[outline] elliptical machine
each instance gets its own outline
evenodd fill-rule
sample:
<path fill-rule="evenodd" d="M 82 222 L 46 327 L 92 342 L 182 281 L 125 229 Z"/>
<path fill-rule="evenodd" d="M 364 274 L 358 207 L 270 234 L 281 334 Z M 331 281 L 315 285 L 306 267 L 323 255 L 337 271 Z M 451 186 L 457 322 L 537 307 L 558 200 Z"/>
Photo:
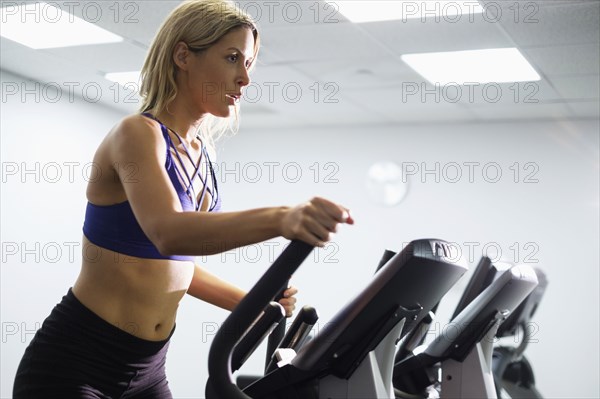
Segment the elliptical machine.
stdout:
<path fill-rule="evenodd" d="M 495 338 L 516 337 L 520 330 L 523 335 L 520 343 L 517 347 L 511 346 L 494 346 L 492 358 L 492 367 L 496 391 L 498 398 L 506 397 L 506 393 L 512 398 L 543 398 L 535 386 L 535 379 L 531 365 L 523 354 L 534 332 L 531 320 L 540 303 L 548 283 L 546 275 L 540 268 L 532 267 L 538 280 L 538 285 L 509 317 L 499 327 Z M 454 312 L 454 318 L 480 293 L 491 284 L 500 271 L 510 268 L 511 264 L 501 263 L 492 264 L 492 260 L 485 256 L 480 261 Z"/>
<path fill-rule="evenodd" d="M 518 337 L 519 331 L 523 332 L 519 346 L 495 346 L 493 354 L 493 368 L 494 378 L 498 398 L 503 398 L 508 394 L 510 398 L 521 399 L 542 398 L 541 393 L 535 388 L 535 378 L 531 364 L 524 355 L 525 350 L 530 342 L 535 331 L 535 325 L 530 322 L 540 303 L 548 283 L 545 273 L 540 268 L 534 268 L 539 283 L 536 288 L 517 309 L 500 327 L 497 333 L 496 337 Z"/>
<path fill-rule="evenodd" d="M 467 270 L 466 266 L 447 257 L 447 242 L 427 239 L 413 241 L 400 252 L 387 261 L 375 276 L 372 282 L 340 311 L 312 341 L 300 348 L 298 354 L 279 364 L 277 368 L 242 391 L 232 380 L 232 355 L 240 339 L 253 332 L 251 326 L 264 308 L 312 250 L 307 244 L 295 241 L 288 246 L 225 321 L 215 336 L 209 355 L 209 380 L 206 391 L 207 398 L 236 399 L 263 398 L 307 399 L 316 398 L 393 398 L 392 373 L 395 343 L 421 321 Z"/>
<path fill-rule="evenodd" d="M 400 346 L 396 359 L 394 370 L 394 385 L 396 398 L 425 398 L 429 397 L 454 398 L 497 398 L 492 366 L 493 350 L 493 340 L 502 324 L 538 285 L 537 275 L 533 269 L 527 265 L 495 267 L 485 256 L 480 262 L 463 295 L 448 328 L 421 352 L 413 351 L 415 342 L 421 341 L 429 326 L 432 317 L 425 319 L 416 330 L 419 334 L 407 338 Z"/>

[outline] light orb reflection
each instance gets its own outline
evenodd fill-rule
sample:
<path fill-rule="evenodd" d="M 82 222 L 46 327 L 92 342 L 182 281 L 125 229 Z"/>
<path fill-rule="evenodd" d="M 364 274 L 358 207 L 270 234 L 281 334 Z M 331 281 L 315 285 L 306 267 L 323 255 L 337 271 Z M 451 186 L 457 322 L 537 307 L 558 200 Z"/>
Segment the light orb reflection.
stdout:
<path fill-rule="evenodd" d="M 374 164 L 369 168 L 367 180 L 367 191 L 371 199 L 378 204 L 391 207 L 399 204 L 405 197 L 408 191 L 408 181 L 402 169 L 397 163 L 389 161 L 381 161 Z"/>

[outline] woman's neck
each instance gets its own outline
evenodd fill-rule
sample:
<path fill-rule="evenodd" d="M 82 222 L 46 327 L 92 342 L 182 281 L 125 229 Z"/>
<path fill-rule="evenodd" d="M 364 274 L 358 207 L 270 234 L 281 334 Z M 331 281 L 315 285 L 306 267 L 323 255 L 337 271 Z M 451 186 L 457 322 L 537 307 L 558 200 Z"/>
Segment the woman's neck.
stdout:
<path fill-rule="evenodd" d="M 188 146 L 198 142 L 197 137 L 198 127 L 203 117 L 192 116 L 188 113 L 179 111 L 169 112 L 166 110 L 161 111 L 163 112 L 156 113 L 152 110 L 148 111 L 157 119 L 174 133 L 181 137 Z M 174 106 L 174 105 L 170 105 L 168 109 L 181 109 Z"/>

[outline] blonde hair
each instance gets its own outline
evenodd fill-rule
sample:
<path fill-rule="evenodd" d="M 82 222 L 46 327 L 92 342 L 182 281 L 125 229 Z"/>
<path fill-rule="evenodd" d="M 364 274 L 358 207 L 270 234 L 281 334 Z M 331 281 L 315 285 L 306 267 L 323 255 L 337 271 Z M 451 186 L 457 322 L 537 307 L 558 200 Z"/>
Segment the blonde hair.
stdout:
<path fill-rule="evenodd" d="M 169 112 L 167 106 L 177 95 L 176 75 L 177 67 L 173 60 L 173 52 L 176 44 L 182 41 L 195 49 L 206 49 L 216 43 L 225 35 L 234 29 L 242 27 L 250 28 L 254 37 L 254 66 L 260 45 L 258 30 L 252 18 L 227 0 L 193 0 L 184 2 L 174 9 L 161 26 L 150 48 L 141 71 L 140 95 L 143 101 L 139 112 L 146 112 L 152 109 L 157 114 L 165 111 Z M 208 114 L 196 133 L 211 145 L 229 129 L 233 132 L 237 131 L 239 124 L 239 113 L 236 105 L 235 112 L 235 123 L 232 128 L 232 118 L 221 118 Z"/>

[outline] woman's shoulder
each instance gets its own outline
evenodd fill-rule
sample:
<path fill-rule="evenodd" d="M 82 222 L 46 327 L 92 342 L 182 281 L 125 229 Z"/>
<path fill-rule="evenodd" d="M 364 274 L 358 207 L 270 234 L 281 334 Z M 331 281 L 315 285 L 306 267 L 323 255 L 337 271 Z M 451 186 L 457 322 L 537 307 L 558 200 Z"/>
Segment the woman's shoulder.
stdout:
<path fill-rule="evenodd" d="M 164 149 L 165 145 L 160 126 L 156 121 L 140 114 L 132 114 L 124 117 L 115 124 L 109 134 L 109 140 L 117 147 L 121 149 L 140 149 L 145 148 Z"/>
<path fill-rule="evenodd" d="M 159 125 L 156 121 L 141 114 L 132 114 L 124 117 L 116 123 L 110 133 L 117 135 L 136 136 L 142 135 L 147 137 L 149 135 L 161 135 L 161 130 Z"/>
<path fill-rule="evenodd" d="M 136 141 L 142 140 L 151 142 L 156 141 L 162 141 L 162 135 L 160 125 L 152 119 L 140 114 L 132 114 L 126 116 L 121 119 L 114 125 L 109 134 L 116 142 L 125 141 L 127 142 L 131 140 Z"/>

